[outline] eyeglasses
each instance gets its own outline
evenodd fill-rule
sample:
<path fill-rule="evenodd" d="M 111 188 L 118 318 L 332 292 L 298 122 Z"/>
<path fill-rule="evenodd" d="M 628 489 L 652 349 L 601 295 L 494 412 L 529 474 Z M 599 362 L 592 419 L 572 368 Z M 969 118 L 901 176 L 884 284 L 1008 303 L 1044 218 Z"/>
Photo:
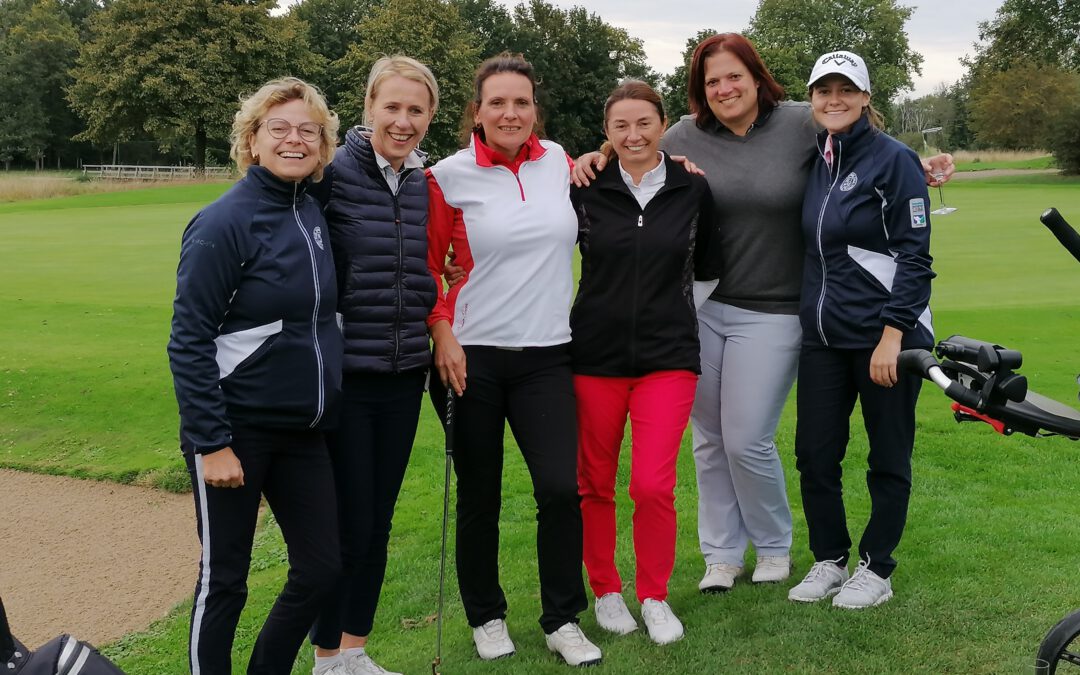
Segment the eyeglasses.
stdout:
<path fill-rule="evenodd" d="M 260 126 L 265 126 L 270 136 L 276 139 L 283 139 L 287 137 L 292 129 L 296 128 L 301 139 L 307 142 L 314 142 L 319 140 L 324 126 L 313 122 L 305 122 L 298 125 L 294 125 L 283 119 L 277 118 L 272 118 L 259 123 L 255 130 Z"/>

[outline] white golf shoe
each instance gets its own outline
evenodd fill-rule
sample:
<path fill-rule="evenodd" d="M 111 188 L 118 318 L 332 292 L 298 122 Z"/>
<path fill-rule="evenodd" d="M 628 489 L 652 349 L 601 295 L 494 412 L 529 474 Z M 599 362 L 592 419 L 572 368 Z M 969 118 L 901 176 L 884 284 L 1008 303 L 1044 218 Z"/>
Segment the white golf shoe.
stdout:
<path fill-rule="evenodd" d="M 642 605 L 642 617 L 651 638 L 656 644 L 662 645 L 671 643 L 680 640 L 684 635 L 684 628 L 681 622 L 674 614 L 667 602 L 650 598 L 646 598 Z"/>
<path fill-rule="evenodd" d="M 598 664 L 602 661 L 602 652 L 596 645 L 589 641 L 576 623 L 568 622 L 552 633 L 546 635 L 546 642 L 549 650 L 558 654 L 569 666 L 586 666 Z"/>
<path fill-rule="evenodd" d="M 512 656 L 515 652 L 515 646 L 510 638 L 506 624 L 503 619 L 494 619 L 480 626 L 473 628 L 473 639 L 478 654 L 482 660 L 493 660 Z"/>
<path fill-rule="evenodd" d="M 605 630 L 620 635 L 624 635 L 635 631 L 639 627 L 629 611 L 621 594 L 617 593 L 607 593 L 595 600 L 594 609 L 598 625 Z"/>

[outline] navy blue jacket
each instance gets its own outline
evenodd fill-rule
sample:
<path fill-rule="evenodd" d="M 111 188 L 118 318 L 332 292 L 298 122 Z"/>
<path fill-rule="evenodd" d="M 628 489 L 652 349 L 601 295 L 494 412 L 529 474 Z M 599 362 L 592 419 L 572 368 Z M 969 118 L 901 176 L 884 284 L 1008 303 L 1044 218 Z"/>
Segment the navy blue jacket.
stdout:
<path fill-rule="evenodd" d="M 923 170 L 917 154 L 896 140 L 872 127 L 864 114 L 849 133 L 833 135 L 833 169 L 823 159 L 815 163 L 805 194 L 802 223 L 806 248 L 800 309 L 804 343 L 840 348 L 874 348 L 879 342 L 885 325 L 904 331 L 903 348 L 931 346 L 934 342 L 929 303 L 933 273 L 931 268 L 929 203 Z M 819 151 L 823 153 L 827 132 L 818 134 Z"/>
<path fill-rule="evenodd" d="M 637 377 L 661 370 L 687 370 L 700 374 L 698 327 L 691 282 L 718 278 L 711 266 L 710 246 L 714 241 L 713 198 L 705 178 L 687 173 L 682 166 L 665 157 L 667 179 L 643 210 L 623 180 L 618 161 L 612 160 L 589 187 L 571 189 L 571 198 L 580 222 L 581 278 L 570 316 L 572 368 L 575 373 L 594 376 Z"/>
<path fill-rule="evenodd" d="M 330 245 L 319 204 L 305 193 L 306 184 L 281 181 L 262 166 L 252 166 L 241 180 L 195 216 L 183 233 L 168 353 L 179 407 L 184 445 L 201 454 L 231 445 L 233 423 L 285 429 L 324 429 L 324 421 L 335 419 L 335 408 L 340 391 L 342 342 L 334 311 L 337 299 Z"/>
<path fill-rule="evenodd" d="M 320 198 L 325 199 L 325 212 L 337 269 L 338 311 L 342 316 L 345 345 L 344 368 L 346 372 L 395 373 L 427 368 L 431 360 L 426 319 L 436 301 L 436 284 L 427 267 L 428 188 L 423 169 L 405 169 L 400 177 L 398 194 L 392 193 L 378 165 L 370 142 L 362 129 L 354 128 L 347 133 L 345 145 L 338 149 L 324 182 L 328 184 Z"/>

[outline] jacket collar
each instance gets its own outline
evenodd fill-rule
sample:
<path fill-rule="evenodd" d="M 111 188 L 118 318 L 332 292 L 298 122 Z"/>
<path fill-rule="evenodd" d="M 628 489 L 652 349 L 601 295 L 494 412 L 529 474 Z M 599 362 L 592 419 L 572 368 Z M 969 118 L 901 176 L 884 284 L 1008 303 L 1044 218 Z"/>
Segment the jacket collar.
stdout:
<path fill-rule="evenodd" d="M 869 122 L 868 116 L 864 114 L 856 122 L 848 132 L 833 135 L 834 169 L 838 171 L 841 163 L 846 164 L 850 162 L 858 149 L 865 146 L 865 142 L 876 130 Z M 823 158 L 825 145 L 829 134 L 827 130 L 822 130 L 817 135 L 817 145 L 819 153 Z"/>
<path fill-rule="evenodd" d="M 368 158 L 378 165 L 380 156 L 375 152 L 370 140 L 374 129 L 357 124 L 346 133 L 345 146 L 348 151 L 364 158 Z M 406 158 L 403 165 L 403 169 L 423 168 L 428 157 L 427 153 L 416 147 Z"/>
<path fill-rule="evenodd" d="M 775 110 L 777 106 L 759 106 L 759 113 L 755 120 L 748 129 L 746 135 L 750 135 L 755 129 L 766 124 Z M 726 134 L 733 137 L 735 134 L 723 124 L 709 111 L 704 129 L 719 134 Z"/>
<path fill-rule="evenodd" d="M 524 161 L 536 161 L 542 158 L 547 151 L 536 134 L 531 134 L 515 158 L 506 158 L 490 147 L 480 138 L 478 133 L 474 132 L 470 142 L 470 149 L 476 160 L 477 165 L 483 167 L 491 167 L 499 165 L 508 167 L 515 171 Z"/>
<path fill-rule="evenodd" d="M 619 190 L 631 194 L 620 172 L 619 161 L 615 158 L 607 163 L 597 176 L 595 183 L 598 188 Z M 683 165 L 673 160 L 667 153 L 663 153 L 663 160 L 665 164 L 666 176 L 664 185 L 660 188 L 660 192 L 687 185 L 690 181 L 689 176 Z"/>
<path fill-rule="evenodd" d="M 298 183 L 280 179 L 269 170 L 260 165 L 253 165 L 248 167 L 246 176 L 252 183 L 272 196 L 286 202 L 290 202 L 301 197 L 306 193 L 312 182 L 310 177 L 304 179 Z"/>

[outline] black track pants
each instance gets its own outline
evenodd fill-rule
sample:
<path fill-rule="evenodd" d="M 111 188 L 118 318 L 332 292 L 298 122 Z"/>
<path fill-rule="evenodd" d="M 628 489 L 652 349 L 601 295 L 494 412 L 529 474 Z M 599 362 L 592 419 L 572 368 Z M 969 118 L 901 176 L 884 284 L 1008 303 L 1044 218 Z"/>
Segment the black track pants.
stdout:
<path fill-rule="evenodd" d="M 588 607 L 582 575 L 582 525 L 576 467 L 576 407 L 567 345 L 513 350 L 479 346 L 464 346 L 467 360 L 467 389 L 456 406 L 455 465 L 457 480 L 456 562 L 459 585 L 468 622 L 472 627 L 506 616 L 507 602 L 499 581 L 498 561 L 504 426 L 508 422 L 530 472 L 537 509 L 536 555 L 539 571 L 542 612 L 540 623 L 545 632 L 551 633 L 567 622 L 577 622 L 577 614 Z M 432 397 L 438 407 L 446 398 L 433 375 Z"/>
<path fill-rule="evenodd" d="M 338 587 L 330 596 L 311 633 L 311 643 L 328 650 L 339 647 L 342 632 L 364 637 L 370 633 L 386 570 L 387 550 L 395 506 L 410 457 L 418 423 L 426 372 L 415 371 L 401 374 L 346 374 L 343 380 L 341 416 L 337 429 L 326 436 L 333 465 L 338 497 L 339 528 L 342 550 L 343 575 Z"/>
<path fill-rule="evenodd" d="M 897 563 L 892 556 L 905 528 L 912 479 L 911 462 L 915 429 L 915 407 L 922 381 L 918 376 L 900 372 L 897 384 L 890 388 L 879 386 L 870 379 L 869 366 L 873 349 L 849 350 L 803 345 L 800 355 L 797 398 L 798 412 L 795 448 L 803 505 L 809 533 L 810 547 L 817 561 L 842 559 L 846 564 L 851 546 L 842 494 L 842 464 L 848 446 L 850 418 L 857 398 L 860 402 L 869 444 L 867 483 L 871 499 L 871 514 L 857 549 L 861 560 L 869 560 L 869 569 L 884 578 L 890 576 Z"/>
<path fill-rule="evenodd" d="M 194 490 L 197 524 L 203 548 L 191 622 L 189 659 L 193 675 L 231 675 L 231 651 L 236 626 L 247 597 L 247 578 L 261 495 L 265 496 L 287 543 L 290 567 L 286 582 L 263 625 L 249 661 L 248 673 L 289 675 L 294 659 L 328 592 L 338 580 L 341 570 L 334 487 L 330 461 L 321 432 L 234 428 L 232 449 L 242 463 L 245 485 L 239 488 L 215 488 L 203 482 L 203 457 L 184 450 Z"/>

